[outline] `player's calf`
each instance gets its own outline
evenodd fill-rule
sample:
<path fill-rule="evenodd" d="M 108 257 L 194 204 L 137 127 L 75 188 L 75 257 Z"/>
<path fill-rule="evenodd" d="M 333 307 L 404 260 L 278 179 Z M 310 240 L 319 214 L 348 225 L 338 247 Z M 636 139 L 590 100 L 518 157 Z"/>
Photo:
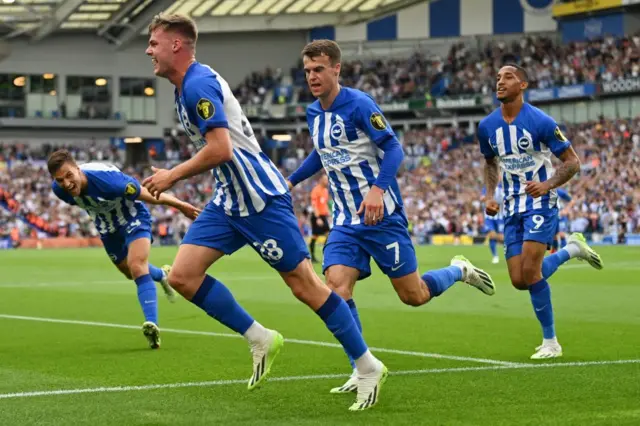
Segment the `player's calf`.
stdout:
<path fill-rule="evenodd" d="M 386 377 L 386 367 L 370 352 L 354 319 L 347 303 L 337 294 L 324 285 L 315 273 L 309 260 L 305 258 L 292 272 L 280 272 L 283 278 L 296 297 L 312 308 L 323 321 L 334 336 L 342 345 L 345 351 L 354 362 L 358 373 L 359 382 L 363 387 L 359 385 L 357 403 L 350 409 L 355 410 L 366 409 L 374 405 L 377 400 L 379 387 Z"/>
<path fill-rule="evenodd" d="M 326 269 L 325 274 L 326 285 L 334 292 L 346 301 L 354 321 L 361 334 L 362 332 L 362 327 L 356 305 L 353 299 L 353 292 L 355 284 L 361 272 L 355 268 L 343 265 L 332 265 Z M 345 351 L 349 360 L 353 373 L 346 383 L 341 386 L 332 388 L 330 392 L 335 394 L 355 392 L 357 389 L 357 374 L 355 361 L 348 352 Z"/>
<path fill-rule="evenodd" d="M 310 261 L 307 258 L 299 263 L 293 271 L 280 273 L 293 294 L 296 298 L 307 305 L 316 312 L 325 302 L 331 293 L 331 289 L 324 285 L 314 271 Z"/>
<path fill-rule="evenodd" d="M 428 281 L 432 281 L 425 276 L 421 279 L 417 271 L 413 273 L 399 278 L 392 278 L 391 281 L 398 296 L 404 304 L 415 307 L 421 306 L 427 303 L 432 297 Z"/>

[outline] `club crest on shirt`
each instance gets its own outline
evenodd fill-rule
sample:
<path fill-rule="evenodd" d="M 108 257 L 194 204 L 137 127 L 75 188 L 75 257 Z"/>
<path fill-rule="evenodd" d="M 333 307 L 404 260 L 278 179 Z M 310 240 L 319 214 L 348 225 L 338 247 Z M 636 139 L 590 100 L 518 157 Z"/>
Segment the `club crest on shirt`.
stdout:
<path fill-rule="evenodd" d="M 386 129 L 387 125 L 387 124 L 384 118 L 381 113 L 375 112 L 370 116 L 370 122 L 373 128 L 380 131 Z"/>
<path fill-rule="evenodd" d="M 525 136 L 522 136 L 517 142 L 519 148 L 526 151 L 527 150 L 531 147 L 531 142 L 529 138 Z"/>
<path fill-rule="evenodd" d="M 567 140 L 566 138 L 558 126 L 557 125 L 554 131 L 554 134 L 557 139 L 562 142 L 566 142 Z"/>
<path fill-rule="evenodd" d="M 128 183 L 125 188 L 125 194 L 128 195 L 134 195 L 137 191 L 137 190 L 136 186 L 132 183 Z"/>
<path fill-rule="evenodd" d="M 343 123 L 339 121 L 337 121 L 332 125 L 330 129 L 331 137 L 335 139 L 336 140 L 341 140 L 345 133 L 345 128 Z"/>
<path fill-rule="evenodd" d="M 202 97 L 198 102 L 196 107 L 197 113 L 203 120 L 207 120 L 213 116 L 215 112 L 215 108 L 211 101 Z"/>

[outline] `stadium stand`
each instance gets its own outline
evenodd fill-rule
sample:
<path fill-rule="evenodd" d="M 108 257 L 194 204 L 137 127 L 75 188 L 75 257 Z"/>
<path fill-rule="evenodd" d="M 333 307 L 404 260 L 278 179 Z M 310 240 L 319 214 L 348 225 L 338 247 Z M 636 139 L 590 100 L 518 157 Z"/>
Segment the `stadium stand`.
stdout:
<path fill-rule="evenodd" d="M 476 237 L 483 235 L 483 206 L 479 197 L 482 185 L 482 169 L 481 158 L 474 135 L 459 128 L 436 127 L 432 129 L 412 129 L 401 134 L 406 159 L 399 179 L 414 238 L 420 243 L 429 243 L 429 236 L 441 234 L 458 234 Z M 625 233 L 640 233 L 640 119 L 630 120 L 606 120 L 569 126 L 566 135 L 572 139 L 582 160 L 580 178 L 571 182 L 566 189 L 575 197 L 568 211 L 571 230 L 591 234 L 600 234 L 615 242 L 623 240 Z M 40 239 L 58 235 L 95 236 L 95 232 L 87 215 L 60 202 L 50 191 L 50 180 L 43 161 L 53 147 L 31 150 L 22 145 L 3 145 L 0 153 L 11 166 L 0 176 L 0 204 L 3 208 L 2 228 L 16 229 L 22 238 L 37 233 Z M 154 233 L 161 244 L 176 244 L 190 223 L 181 215 L 165 206 L 153 206 L 152 212 L 155 219 Z M 208 175 L 199 175 L 174 187 L 175 195 L 201 207 L 211 198 L 213 181 Z M 123 163 L 116 149 L 87 146 L 68 146 L 81 161 L 109 161 L 123 168 Z M 191 147 L 183 138 L 167 140 L 166 159 L 152 162 L 158 167 L 169 166 L 189 156 Z M 283 172 L 287 174 L 311 149 L 309 135 L 300 134 L 294 141 L 280 164 L 290 164 Z M 305 224 L 309 203 L 308 195 L 313 184 L 312 180 L 294 190 L 294 205 L 298 206 L 301 226 Z M 122 168 L 142 180 L 145 169 Z"/>
<path fill-rule="evenodd" d="M 418 51 L 406 58 L 373 58 L 344 62 L 341 74 L 343 85 L 355 87 L 368 93 L 379 103 L 423 97 L 428 94 L 434 96 L 469 94 L 491 94 L 494 87 L 495 75 L 502 64 L 509 62 L 517 63 L 527 68 L 530 79 L 530 88 L 539 89 L 585 83 L 593 83 L 640 76 L 640 35 L 636 33 L 622 38 L 607 37 L 600 39 L 564 44 L 552 36 L 540 35 L 528 35 L 509 43 L 502 40 L 494 40 L 481 44 L 454 44 L 445 58 Z M 249 104 L 260 104 L 265 93 L 279 83 L 282 76 L 268 68 L 262 72 L 253 72 L 235 91 L 237 96 Z M 295 84 L 300 103 L 313 101 L 300 72 L 301 67 L 291 68 L 291 79 Z"/>
<path fill-rule="evenodd" d="M 562 42 L 555 32 L 507 38 L 461 38 L 440 55 L 428 49 L 406 51 L 403 55 L 361 54 L 356 59 L 343 61 L 341 84 L 366 91 L 382 105 L 416 99 L 435 103 L 443 97 L 492 96 L 496 70 L 506 62 L 515 62 L 527 67 L 530 79 L 530 88 L 537 91 L 575 85 L 616 82 L 640 77 L 640 33 L 616 37 L 605 36 L 583 41 Z M 431 235 L 454 234 L 478 237 L 483 235 L 483 208 L 478 195 L 482 186 L 480 157 L 476 142 L 474 126 L 465 127 L 451 118 L 448 124 L 425 127 L 423 122 L 410 121 L 393 123 L 406 151 L 400 178 L 413 235 L 419 243 L 428 243 Z M 615 114 L 605 113 L 605 106 L 576 120 L 567 120 L 564 114 L 552 114 L 561 122 L 566 122 L 566 133 L 576 144 L 583 163 L 580 179 L 568 184 L 575 201 L 569 207 L 571 229 L 604 236 L 611 241 L 622 241 L 625 233 L 640 233 L 639 159 L 640 127 L 633 101 L 628 109 Z M 60 146 L 55 144 L 32 145 L 7 141 L 0 143 L 0 165 L 5 169 L 0 176 L 0 230 L 19 237 L 96 236 L 87 216 L 60 203 L 49 191 L 50 179 L 43 167 L 47 155 Z M 245 108 L 267 105 L 303 105 L 313 100 L 306 86 L 299 61 L 294 67 L 270 67 L 249 73 L 236 87 L 234 93 Z M 122 144 L 106 145 L 89 141 L 66 146 L 80 162 L 91 161 L 111 162 L 141 179 L 147 172 L 148 162 L 130 162 Z M 71 116 L 107 119 L 111 113 L 100 115 L 96 108 L 110 96 L 112 81 L 107 78 L 102 82 L 89 77 L 69 80 L 68 89 L 82 94 Z M 195 149 L 181 132 L 171 131 L 160 144 L 146 148 L 152 165 L 168 167 L 191 156 Z M 155 236 L 161 244 L 174 244 L 183 235 L 189 222 L 170 209 L 153 206 Z M 285 149 L 278 152 L 275 160 L 285 175 L 292 172 L 313 147 L 307 131 L 298 127 Z M 147 103 L 138 102 L 136 96 L 155 97 L 155 83 L 139 78 L 127 78 L 120 82 L 121 97 L 132 103 L 124 115 L 130 117 L 136 108 L 148 108 Z M 201 207 L 211 197 L 213 181 L 209 176 L 198 176 L 179 184 L 174 191 L 177 196 Z M 309 182 L 294 191 L 301 224 L 305 228 L 308 194 L 313 182 Z M 27 81 L 29 90 L 42 88 L 44 95 L 54 77 Z M 25 89 L 15 81 L 7 95 L 25 97 Z M 66 117 L 68 106 L 63 103 L 48 118 Z M 258 136 L 269 154 L 275 153 L 267 147 L 270 133 L 263 130 Z M 0 115 L 16 115 L 14 110 L 0 108 Z M 563 109 L 562 103 L 548 107 Z"/>

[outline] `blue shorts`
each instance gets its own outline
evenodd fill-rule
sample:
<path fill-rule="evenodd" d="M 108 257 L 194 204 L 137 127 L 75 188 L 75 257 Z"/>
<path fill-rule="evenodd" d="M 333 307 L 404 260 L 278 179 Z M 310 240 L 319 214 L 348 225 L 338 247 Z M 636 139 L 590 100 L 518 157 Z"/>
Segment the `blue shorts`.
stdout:
<path fill-rule="evenodd" d="M 517 213 L 511 216 L 505 217 L 504 234 L 504 239 L 505 255 L 506 259 L 522 254 L 522 246 L 524 241 L 534 241 L 549 245 L 552 243 L 555 236 L 558 224 L 558 213 L 556 208 L 551 210 L 535 210 L 523 213 Z"/>
<path fill-rule="evenodd" d="M 146 238 L 153 242 L 151 227 L 151 217 L 137 218 L 125 226 L 118 229 L 115 233 L 102 236 L 101 240 L 106 251 L 113 263 L 117 265 L 127 258 L 129 245 L 134 241 L 141 238 Z"/>
<path fill-rule="evenodd" d="M 485 220 L 485 224 L 487 231 L 488 232 L 492 231 L 499 234 L 503 234 L 504 232 L 504 220 L 487 217 Z"/>
<path fill-rule="evenodd" d="M 227 255 L 231 255 L 248 243 L 259 254 L 275 269 L 280 272 L 289 272 L 293 270 L 306 258 L 310 257 L 305 241 L 298 226 L 298 222 L 294 212 L 290 195 L 286 194 L 271 198 L 263 210 L 259 213 L 243 217 L 233 217 L 225 214 L 223 206 L 217 206 L 213 202 L 209 202 L 187 231 L 182 243 L 212 248 L 218 250 Z"/>
<path fill-rule="evenodd" d="M 417 261 L 415 251 L 407 227 L 407 220 L 403 215 L 395 213 L 385 218 L 381 223 L 373 226 L 361 225 L 334 226 L 330 232 L 323 251 L 323 273 L 332 265 L 342 265 L 354 268 L 360 271 L 359 280 L 363 279 L 371 275 L 370 258 L 372 257 L 384 274 L 391 278 L 398 278 L 417 271 Z"/>

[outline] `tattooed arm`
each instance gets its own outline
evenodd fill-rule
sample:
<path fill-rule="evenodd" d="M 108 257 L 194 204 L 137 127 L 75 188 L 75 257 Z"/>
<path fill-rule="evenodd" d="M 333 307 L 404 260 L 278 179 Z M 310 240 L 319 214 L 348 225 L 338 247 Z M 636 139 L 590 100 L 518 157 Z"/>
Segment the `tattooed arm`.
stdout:
<path fill-rule="evenodd" d="M 570 180 L 580 169 L 580 161 L 578 156 L 573 147 L 569 146 L 563 153 L 559 155 L 559 159 L 562 161 L 562 165 L 558 167 L 555 173 L 551 178 L 544 182 L 528 182 L 525 189 L 526 193 L 536 198 L 546 194 L 551 190 L 560 187 Z"/>
<path fill-rule="evenodd" d="M 553 177 L 547 180 L 550 189 L 554 189 L 563 185 L 571 179 L 580 169 L 580 160 L 573 147 L 570 147 L 559 156 L 562 164 L 556 171 Z"/>
<path fill-rule="evenodd" d="M 486 158 L 484 170 L 484 177 L 486 192 L 486 213 L 490 216 L 494 216 L 500 211 L 500 205 L 493 197 L 499 181 L 499 166 L 497 157 Z"/>
<path fill-rule="evenodd" d="M 484 179 L 486 190 L 488 196 L 493 196 L 490 194 L 494 194 L 498 184 L 499 178 L 499 166 L 497 157 L 487 158 L 485 163 L 484 172 Z"/>

